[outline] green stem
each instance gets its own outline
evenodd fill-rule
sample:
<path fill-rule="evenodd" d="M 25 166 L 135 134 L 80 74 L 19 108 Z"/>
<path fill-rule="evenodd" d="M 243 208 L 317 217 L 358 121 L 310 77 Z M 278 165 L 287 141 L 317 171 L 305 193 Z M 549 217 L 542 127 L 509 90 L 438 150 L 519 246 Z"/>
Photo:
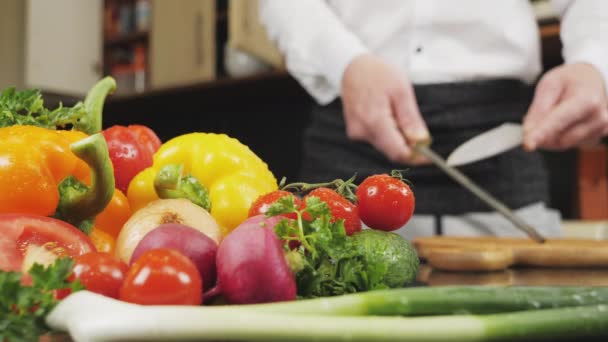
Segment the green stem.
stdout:
<path fill-rule="evenodd" d="M 296 210 L 297 218 L 298 230 L 299 240 L 305 248 L 307 250 L 314 255 L 316 255 L 316 250 L 313 246 L 308 243 L 308 239 L 305 237 L 304 232 L 303 223 L 302 212 L 298 210 Z"/>
<path fill-rule="evenodd" d="M 169 164 L 160 169 L 155 178 L 154 183 L 155 191 L 160 198 L 167 199 L 185 198 L 197 205 L 209 211 L 211 208 L 211 204 L 208 191 L 196 178 L 190 175 L 183 176 L 183 165 L 179 164 Z"/>
<path fill-rule="evenodd" d="M 91 186 L 87 187 L 85 191 L 68 191 L 63 194 L 57 211 L 60 213 L 61 218 L 76 225 L 80 222 L 94 217 L 102 211 L 110 201 L 113 195 L 115 183 L 114 175 L 111 162 L 109 156 L 107 144 L 102 133 L 97 133 L 74 143 L 70 147 L 73 153 L 88 164 L 91 170 Z"/>
<path fill-rule="evenodd" d="M 96 83 L 89 91 L 84 102 L 84 106 L 87 117 L 75 124 L 75 128 L 88 134 L 92 134 L 100 132 L 102 129 L 103 108 L 106 97 L 116 89 L 116 83 L 114 79 L 108 76 Z"/>
<path fill-rule="evenodd" d="M 281 190 L 291 191 L 295 191 L 299 193 L 304 193 L 318 188 L 325 187 L 333 189 L 341 195 L 350 201 L 354 203 L 357 201 L 355 193 L 357 188 L 357 186 L 354 182 L 357 176 L 355 175 L 345 181 L 341 179 L 335 179 L 331 182 L 319 183 L 312 183 L 296 182 L 287 184 L 283 184 L 285 180 L 282 180 L 280 186 Z"/>
<path fill-rule="evenodd" d="M 179 164 L 171 164 L 163 167 L 159 170 L 154 180 L 154 184 L 157 194 L 162 197 L 163 195 L 170 196 L 167 192 L 173 191 L 179 188 L 179 184 L 181 183 L 183 171 L 183 165 Z"/>

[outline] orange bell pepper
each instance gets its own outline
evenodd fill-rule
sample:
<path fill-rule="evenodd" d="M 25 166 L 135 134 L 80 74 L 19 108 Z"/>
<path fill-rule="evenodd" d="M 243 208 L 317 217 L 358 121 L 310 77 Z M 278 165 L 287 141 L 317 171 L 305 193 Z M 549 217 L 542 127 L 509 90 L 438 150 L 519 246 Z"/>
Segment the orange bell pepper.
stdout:
<path fill-rule="evenodd" d="M 105 141 L 101 133 L 90 136 L 76 131 L 55 131 L 33 126 L 12 126 L 0 128 L 0 213 L 21 213 L 47 216 L 59 214 L 60 218 L 78 226 L 82 221 L 92 218 L 102 211 L 111 200 L 114 190 L 114 179 Z M 72 175 L 77 181 L 92 184 L 88 187 L 78 182 L 68 182 L 62 188 L 61 183 Z"/>
<path fill-rule="evenodd" d="M 101 116 L 103 104 L 106 97 L 117 86 L 112 78 L 104 78 L 90 90 L 84 102 L 70 108 L 61 106 L 53 111 L 44 108 L 40 92 L 35 90 L 16 92 L 12 87 L 0 93 L 0 158 L 0 213 L 12 213 L 35 214 L 45 216 L 54 216 L 89 231 L 93 220 L 106 206 L 114 194 L 114 176 L 106 142 L 101 132 Z M 114 216 L 117 210 L 115 206 L 108 206 L 106 216 Z M 117 197 L 115 202 L 122 203 L 127 201 Z M 70 126 L 75 130 L 56 130 Z"/>
<path fill-rule="evenodd" d="M 65 177 L 72 175 L 82 182 L 89 182 L 89 169 L 86 163 L 71 152 L 69 146 L 76 141 L 88 137 L 85 133 L 74 131 L 55 131 L 32 126 L 13 126 L 0 129 L 0 213 L 23 213 L 47 216 L 54 214 L 59 203 L 59 193 L 57 186 Z"/>
<path fill-rule="evenodd" d="M 123 226 L 130 217 L 132 213 L 127 197 L 119 189 L 115 189 L 113 197 L 106 207 L 100 214 L 96 216 L 95 223 L 94 222 L 95 228 L 106 233 L 113 238 L 116 239 Z"/>
<path fill-rule="evenodd" d="M 100 228 L 95 227 L 88 236 L 98 252 L 103 252 L 111 254 L 115 253 L 114 252 L 116 243 L 115 238 L 110 235 L 104 231 L 99 229 Z"/>

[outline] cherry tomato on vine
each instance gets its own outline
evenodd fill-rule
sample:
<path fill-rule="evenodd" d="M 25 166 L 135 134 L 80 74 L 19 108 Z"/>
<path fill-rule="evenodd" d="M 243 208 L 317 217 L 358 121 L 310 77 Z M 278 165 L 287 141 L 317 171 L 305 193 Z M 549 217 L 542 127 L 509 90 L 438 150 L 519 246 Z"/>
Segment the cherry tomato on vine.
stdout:
<path fill-rule="evenodd" d="M 69 278 L 70 281 L 79 280 L 84 287 L 89 291 L 104 295 L 113 298 L 118 299 L 120 290 L 129 267 L 123 262 L 119 260 L 109 253 L 101 252 L 91 252 L 74 258 L 74 265 L 72 269 L 72 274 Z"/>
<path fill-rule="evenodd" d="M 266 213 L 270 206 L 278 200 L 286 196 L 292 196 L 294 200 L 295 207 L 298 208 L 302 205 L 302 201 L 292 193 L 288 191 L 282 190 L 276 190 L 262 195 L 255 200 L 251 206 L 248 213 L 248 217 L 252 217 Z M 297 219 L 297 215 L 294 213 L 290 213 L 281 215 L 282 216 L 293 219 Z"/>
<path fill-rule="evenodd" d="M 315 196 L 327 204 L 334 220 L 343 219 L 346 233 L 348 235 L 352 235 L 352 234 L 360 231 L 362 227 L 359 212 L 358 206 L 349 201 L 334 190 L 325 187 L 321 187 L 313 190 L 304 197 L 303 206 L 305 206 L 305 201 L 307 197 Z"/>
<path fill-rule="evenodd" d="M 387 231 L 399 229 L 407 223 L 413 214 L 415 206 L 415 199 L 414 194 L 409 186 L 401 180 L 386 174 L 379 174 L 367 177 L 357 188 L 356 195 L 358 199 L 359 213 L 361 220 L 370 228 Z"/>
<path fill-rule="evenodd" d="M 120 292 L 120 300 L 133 303 L 147 305 L 200 305 L 202 301 L 203 284 L 200 273 L 193 262 L 187 257 L 176 250 L 162 248 L 150 250 L 142 254 L 129 269 Z"/>

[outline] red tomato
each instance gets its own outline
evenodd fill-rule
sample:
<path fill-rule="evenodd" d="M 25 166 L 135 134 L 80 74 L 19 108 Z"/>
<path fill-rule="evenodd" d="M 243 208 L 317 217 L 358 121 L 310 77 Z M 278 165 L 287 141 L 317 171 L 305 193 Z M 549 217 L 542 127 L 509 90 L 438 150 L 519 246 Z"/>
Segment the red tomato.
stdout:
<path fill-rule="evenodd" d="M 138 258 L 129 270 L 120 291 L 120 300 L 143 305 L 200 305 L 202 301 L 202 294 L 203 288 L 201 276 L 194 263 L 187 257 L 176 250 L 160 248 L 147 251 Z"/>
<path fill-rule="evenodd" d="M 402 181 L 387 174 L 380 174 L 367 177 L 358 187 L 356 194 L 358 199 L 359 213 L 361 219 L 365 224 L 371 228 L 386 231 L 390 231 L 398 229 L 406 224 L 413 214 L 415 206 L 415 199 L 414 194 L 408 185 Z"/>
<path fill-rule="evenodd" d="M 157 151 L 161 144 L 161 142 L 157 135 L 148 127 L 141 125 L 135 125 L 123 126 L 115 125 L 103 131 L 103 133 L 108 145 L 109 154 L 114 168 L 116 187 L 125 193 L 132 178 L 144 169 L 152 165 L 153 159 L 153 154 Z"/>
<path fill-rule="evenodd" d="M 75 227 L 63 221 L 47 217 L 29 214 L 0 214 L 0 270 L 9 271 L 26 272 L 34 262 L 45 264 L 53 262 L 56 258 L 64 256 L 74 257 L 96 250 L 87 236 Z"/>
<path fill-rule="evenodd" d="M 73 272 L 69 280 L 78 279 L 84 285 L 87 290 L 104 295 L 109 297 L 118 299 L 120 290 L 129 267 L 123 262 L 119 260 L 109 253 L 99 252 L 92 252 L 76 257 L 74 261 Z"/>
<path fill-rule="evenodd" d="M 302 206 L 302 201 L 292 193 L 284 190 L 276 190 L 262 195 L 255 200 L 251 206 L 248 213 L 248 217 L 251 217 L 265 214 L 271 205 L 281 198 L 288 196 L 292 196 L 294 200 L 295 207 L 298 208 Z M 297 219 L 297 215 L 294 213 L 290 213 L 282 215 L 282 216 L 293 219 Z"/>
<path fill-rule="evenodd" d="M 86 290 L 107 296 L 113 298 L 118 299 L 120 290 L 129 267 L 123 262 L 108 253 L 100 252 L 91 252 L 75 258 L 72 273 L 69 278 L 70 281 L 79 280 Z"/>
<path fill-rule="evenodd" d="M 348 236 L 361 230 L 361 221 L 359 217 L 358 206 L 349 201 L 334 190 L 325 187 L 321 187 L 311 191 L 304 197 L 303 204 L 305 207 L 305 201 L 307 197 L 315 196 L 328 205 L 332 216 L 334 219 L 332 222 L 339 219 L 343 219 L 346 233 Z"/>

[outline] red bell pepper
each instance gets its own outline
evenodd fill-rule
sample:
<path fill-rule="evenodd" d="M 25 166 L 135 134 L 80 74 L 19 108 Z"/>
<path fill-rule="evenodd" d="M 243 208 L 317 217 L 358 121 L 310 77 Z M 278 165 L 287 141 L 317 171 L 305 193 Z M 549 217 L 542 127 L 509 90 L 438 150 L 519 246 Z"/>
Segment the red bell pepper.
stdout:
<path fill-rule="evenodd" d="M 110 158 L 114 167 L 115 181 L 116 188 L 126 193 L 130 182 L 132 178 L 145 168 L 152 166 L 154 153 L 158 150 L 161 145 L 160 139 L 152 129 L 143 125 L 131 125 L 127 126 L 115 125 L 103 131 L 104 136 L 107 142 Z"/>

